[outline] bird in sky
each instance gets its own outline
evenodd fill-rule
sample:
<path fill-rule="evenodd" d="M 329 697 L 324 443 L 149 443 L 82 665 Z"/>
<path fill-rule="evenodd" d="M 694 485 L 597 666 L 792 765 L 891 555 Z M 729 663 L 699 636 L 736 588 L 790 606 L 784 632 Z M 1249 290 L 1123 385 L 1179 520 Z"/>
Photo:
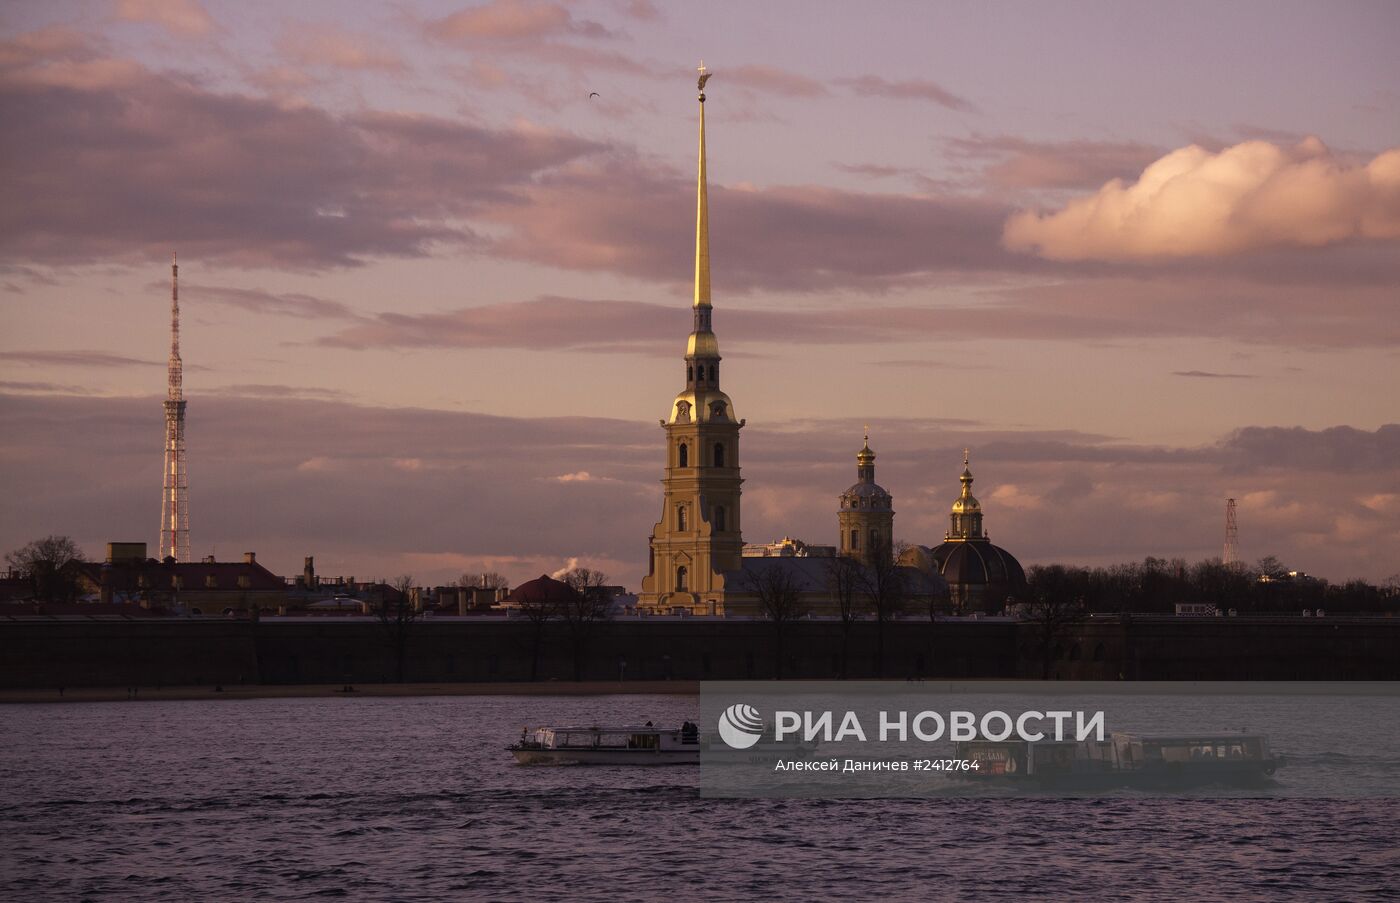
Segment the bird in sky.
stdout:
<path fill-rule="evenodd" d="M 600 96 L 598 92 L 591 92 L 589 95 L 590 100 L 591 98 Z"/>

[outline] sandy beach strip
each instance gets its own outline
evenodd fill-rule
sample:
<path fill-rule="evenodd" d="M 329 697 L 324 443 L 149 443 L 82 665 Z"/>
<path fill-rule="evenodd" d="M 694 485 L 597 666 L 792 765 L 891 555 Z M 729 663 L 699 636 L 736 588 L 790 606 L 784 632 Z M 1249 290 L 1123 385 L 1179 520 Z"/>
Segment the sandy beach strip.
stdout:
<path fill-rule="evenodd" d="M 78 702 L 117 702 L 179 700 L 237 700 L 283 698 L 347 698 L 425 696 L 569 696 L 633 694 L 699 695 L 698 681 L 678 681 L 510 682 L 369 684 L 353 684 L 350 691 L 342 684 L 274 685 L 223 685 L 220 689 L 212 685 L 156 687 L 112 687 L 48 689 L 0 689 L 0 704 L 24 704 Z"/>

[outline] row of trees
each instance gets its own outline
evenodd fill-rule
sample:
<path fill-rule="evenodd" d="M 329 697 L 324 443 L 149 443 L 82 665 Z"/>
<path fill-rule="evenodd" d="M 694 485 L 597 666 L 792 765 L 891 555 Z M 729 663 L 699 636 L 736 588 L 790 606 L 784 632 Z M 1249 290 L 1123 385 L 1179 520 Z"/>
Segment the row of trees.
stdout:
<path fill-rule="evenodd" d="M 1180 602 L 1205 602 L 1244 613 L 1322 609 L 1351 612 L 1392 612 L 1396 605 L 1395 593 L 1400 590 L 1400 573 L 1378 586 L 1357 579 L 1338 585 L 1293 573 L 1274 556 L 1267 556 L 1251 568 L 1225 564 L 1217 557 L 1190 564 L 1183 559 L 1146 558 L 1140 562 L 1093 568 L 1057 564 L 1034 566 L 1027 570 L 1029 600 L 1034 603 L 1075 603 L 1082 611 L 1171 613 Z"/>

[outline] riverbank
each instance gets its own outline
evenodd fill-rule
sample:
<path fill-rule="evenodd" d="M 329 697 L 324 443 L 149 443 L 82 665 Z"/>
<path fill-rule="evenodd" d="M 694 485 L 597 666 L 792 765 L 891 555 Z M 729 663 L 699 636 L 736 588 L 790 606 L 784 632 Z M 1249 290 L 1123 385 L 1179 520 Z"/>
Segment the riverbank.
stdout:
<path fill-rule="evenodd" d="M 452 683 L 255 685 L 145 687 L 128 688 L 108 687 L 0 690 L 0 704 L 27 704 L 81 702 L 115 702 L 181 700 L 223 700 L 320 697 L 333 698 L 432 696 L 576 696 L 630 694 L 699 695 L 698 681 L 677 681 L 493 682 Z"/>

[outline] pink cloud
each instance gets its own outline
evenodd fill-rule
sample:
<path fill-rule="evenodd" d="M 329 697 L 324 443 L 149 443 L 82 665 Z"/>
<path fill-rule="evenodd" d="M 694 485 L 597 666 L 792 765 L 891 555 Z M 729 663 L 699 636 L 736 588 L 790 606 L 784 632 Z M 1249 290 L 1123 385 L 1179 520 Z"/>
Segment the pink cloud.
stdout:
<path fill-rule="evenodd" d="M 872 291 L 944 271 L 1026 270 L 1027 258 L 1005 252 L 997 241 L 1005 207 L 983 200 L 853 192 L 817 186 L 727 187 L 710 182 L 711 240 L 716 267 L 714 284 L 732 292 L 760 288 L 806 291 L 859 284 Z M 600 166 L 571 167 L 546 175 L 522 190 L 529 203 L 495 206 L 484 215 L 511 231 L 493 243 L 493 252 L 504 256 L 572 269 L 609 271 L 655 280 L 681 282 L 689 278 L 693 223 L 693 176 L 642 167 L 636 160 L 617 157 Z"/>
<path fill-rule="evenodd" d="M 500 40 L 507 41 L 522 41 L 561 35 L 576 35 L 593 38 L 611 36 L 611 32 L 596 22 L 578 19 L 562 4 L 527 0 L 494 0 L 483 5 L 467 8 L 427 23 L 428 34 L 438 39 L 448 41 Z"/>
<path fill-rule="evenodd" d="M 848 87 L 855 93 L 862 96 L 882 97 L 891 99 L 928 101 L 958 112 L 977 112 L 976 106 L 970 101 L 931 81 L 919 79 L 896 81 L 889 81 L 879 76 L 867 74 L 854 78 L 839 79 L 840 83 Z"/>
<path fill-rule="evenodd" d="M 824 85 L 818 80 L 776 67 L 759 64 L 737 66 L 726 70 L 722 74 L 726 80 L 731 80 L 737 85 L 765 92 L 795 97 L 821 97 L 829 93 Z"/>
<path fill-rule="evenodd" d="M 318 267 L 348 265 L 372 255 L 423 255 L 439 243 L 468 244 L 475 239 L 460 221 L 485 203 L 504 204 L 535 174 L 597 150 L 596 144 L 540 128 L 486 129 L 436 117 L 367 111 L 339 115 L 310 106 L 210 91 L 177 75 L 159 74 L 125 60 L 77 59 L 69 47 L 59 59 L 37 56 L 33 48 L 11 42 L 0 48 L 0 57 L 22 61 L 0 69 L 0 110 L 10 137 L 4 149 L 6 177 L 0 185 L 0 259 L 45 263 L 164 258 L 175 243 L 189 255 L 244 266 Z"/>
<path fill-rule="evenodd" d="M 214 24 L 209 14 L 197 0 L 119 0 L 116 12 L 117 18 L 125 21 L 140 22 L 158 25 L 178 36 L 205 35 L 213 30 Z"/>
<path fill-rule="evenodd" d="M 1228 256 L 1267 248 L 1318 247 L 1364 240 L 1400 240 L 1400 147 L 1384 152 L 1364 165 L 1354 165 L 1335 155 L 1314 137 L 1290 148 L 1253 140 L 1214 153 L 1194 145 L 1169 153 L 1146 168 L 1135 183 L 1112 180 L 1091 196 L 1075 200 L 1051 213 L 1020 212 L 1007 219 L 1003 237 L 1008 248 L 1056 260 L 1146 260 Z"/>
<path fill-rule="evenodd" d="M 955 157 L 987 161 L 981 176 L 995 186 L 1005 189 L 1040 188 L 1096 188 L 1113 178 L 1134 176 L 1162 155 L 1159 148 L 1135 142 L 1116 142 L 1081 140 L 1052 142 L 1031 140 L 1014 136 L 975 134 L 969 137 L 949 139 L 947 146 Z"/>
<path fill-rule="evenodd" d="M 729 352 L 772 341 L 753 337 L 780 337 L 785 344 L 876 345 L 956 339 L 1074 341 L 1132 338 L 1229 337 L 1241 343 L 1310 348 L 1384 347 L 1400 343 L 1400 324 L 1391 325 L 1386 315 L 1395 305 L 1389 286 L 1349 287 L 1321 295 L 1315 287 L 1259 285 L 1235 280 L 1188 278 L 1178 280 L 1082 278 L 982 292 L 976 301 L 955 305 L 882 304 L 873 302 L 804 311 L 800 317 L 778 308 L 731 307 L 721 302 L 716 325 Z M 492 303 L 427 314 L 382 313 L 361 319 L 319 340 L 321 345 L 358 349 L 391 347 L 514 348 L 670 355 L 673 341 L 688 329 L 685 304 L 549 296 L 527 301 Z M 1255 378 L 1248 375 L 1184 369 L 1176 375 L 1195 378 Z M 873 363 L 884 366 L 939 367 L 938 361 L 885 360 Z"/>
<path fill-rule="evenodd" d="M 368 35 L 354 33 L 333 25 L 322 24 L 318 25 L 299 25 L 289 28 L 278 42 L 278 49 L 285 56 L 302 65 L 321 66 L 349 70 L 401 71 L 407 68 L 405 62 L 395 51 Z"/>

